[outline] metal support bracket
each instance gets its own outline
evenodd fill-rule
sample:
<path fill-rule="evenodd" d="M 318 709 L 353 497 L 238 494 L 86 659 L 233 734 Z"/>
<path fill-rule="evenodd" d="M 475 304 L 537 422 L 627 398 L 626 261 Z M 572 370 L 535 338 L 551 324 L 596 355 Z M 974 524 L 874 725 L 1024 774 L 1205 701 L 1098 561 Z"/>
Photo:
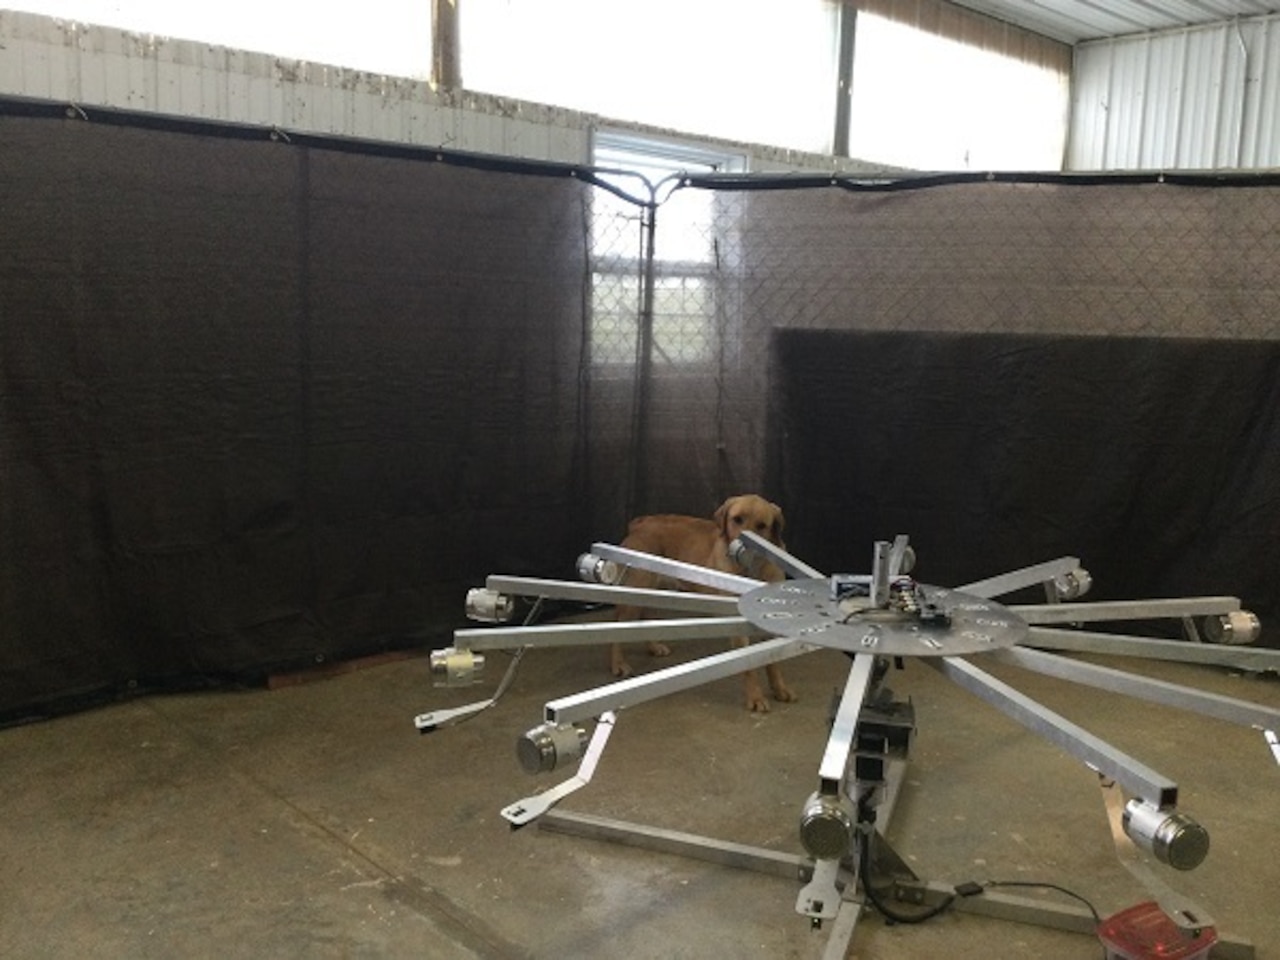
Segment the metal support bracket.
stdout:
<path fill-rule="evenodd" d="M 516 802 L 503 809 L 500 814 L 517 830 L 545 813 L 561 800 L 585 786 L 590 782 L 616 720 L 614 713 L 608 712 L 601 716 L 577 770 L 574 775 L 551 789 Z"/>
<path fill-rule="evenodd" d="M 842 863 L 838 860 L 818 860 L 814 865 L 812 878 L 801 890 L 797 898 L 796 911 L 814 921 L 833 920 L 838 916 L 843 900 L 838 883 Z"/>

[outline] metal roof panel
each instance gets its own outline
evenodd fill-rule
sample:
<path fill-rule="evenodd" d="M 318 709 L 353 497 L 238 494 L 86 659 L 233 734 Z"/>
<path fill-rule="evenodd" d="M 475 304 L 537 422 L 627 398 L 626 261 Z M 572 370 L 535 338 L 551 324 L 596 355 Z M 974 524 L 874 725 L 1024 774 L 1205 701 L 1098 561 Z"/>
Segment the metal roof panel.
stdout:
<path fill-rule="evenodd" d="M 1090 40 L 1172 29 L 1280 12 L 1280 2 L 1274 0 L 1130 0 L 952 0 L 955 4 L 1069 44 Z"/>

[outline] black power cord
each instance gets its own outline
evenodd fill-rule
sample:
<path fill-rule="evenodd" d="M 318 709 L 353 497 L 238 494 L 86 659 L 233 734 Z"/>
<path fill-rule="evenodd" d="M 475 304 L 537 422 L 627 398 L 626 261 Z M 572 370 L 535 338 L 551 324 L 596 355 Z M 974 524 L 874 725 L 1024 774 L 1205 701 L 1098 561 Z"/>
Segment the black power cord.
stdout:
<path fill-rule="evenodd" d="M 1083 896 L 1057 884 L 1040 882 L 1022 881 L 1002 881 L 990 880 L 981 885 L 983 888 L 1002 887 L 1017 887 L 1050 890 L 1058 892 L 1075 899 L 1084 905 L 1089 911 L 1093 918 L 1095 927 L 1101 926 L 1102 919 L 1093 904 Z"/>
<path fill-rule="evenodd" d="M 989 880 L 983 883 L 969 882 L 957 885 L 953 893 L 940 903 L 925 911 L 906 913 L 891 907 L 877 894 L 870 873 L 870 850 L 874 833 L 868 832 L 862 835 L 859 842 L 859 867 L 863 888 L 871 904 L 888 920 L 895 923 L 918 924 L 939 916 L 953 906 L 957 898 L 980 895 L 985 889 L 999 887 L 1040 889 L 1055 891 L 1077 900 L 1089 910 L 1094 922 L 1095 930 L 1102 925 L 1102 918 L 1092 903 L 1085 897 L 1060 885 L 1046 882 Z M 1106 960 L 1107 952 L 1104 945 L 1103 956 Z"/>
<path fill-rule="evenodd" d="M 875 891 L 870 875 L 870 849 L 874 832 L 863 833 L 859 842 L 859 871 L 862 878 L 863 889 L 872 905 L 888 920 L 898 923 L 915 924 L 922 923 L 941 914 L 950 908 L 956 900 L 955 894 L 950 895 L 940 904 L 921 912 L 902 913 L 888 906 Z"/>
<path fill-rule="evenodd" d="M 1063 894 L 1080 902 L 1089 910 L 1094 922 L 1095 934 L 1103 921 L 1094 905 L 1085 897 L 1061 885 L 1045 882 L 1023 881 L 1007 881 L 989 880 L 982 884 L 974 883 L 960 884 L 956 889 L 963 897 L 979 894 L 987 888 L 1002 887 L 1025 888 L 1049 890 Z M 1107 960 L 1110 955 L 1104 943 L 1102 949 L 1103 960 Z"/>

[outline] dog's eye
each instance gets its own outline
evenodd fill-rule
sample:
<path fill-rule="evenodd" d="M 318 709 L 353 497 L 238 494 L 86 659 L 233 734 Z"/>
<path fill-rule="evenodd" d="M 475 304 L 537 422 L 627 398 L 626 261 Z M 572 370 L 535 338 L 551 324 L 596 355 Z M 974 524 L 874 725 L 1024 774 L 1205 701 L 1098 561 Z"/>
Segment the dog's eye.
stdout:
<path fill-rule="evenodd" d="M 731 521 L 737 526 L 744 526 L 744 516 L 734 516 Z"/>

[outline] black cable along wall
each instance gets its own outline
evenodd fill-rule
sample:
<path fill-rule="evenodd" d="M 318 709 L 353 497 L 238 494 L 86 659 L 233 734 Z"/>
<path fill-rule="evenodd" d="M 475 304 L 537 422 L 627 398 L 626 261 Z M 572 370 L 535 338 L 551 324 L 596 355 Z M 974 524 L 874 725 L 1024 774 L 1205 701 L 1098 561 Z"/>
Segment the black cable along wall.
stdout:
<path fill-rule="evenodd" d="M 396 647 L 442 644 L 461 619 L 462 593 L 492 571 L 571 577 L 574 558 L 594 538 L 617 539 L 629 512 L 709 513 L 724 496 L 754 488 L 785 504 L 791 547 L 823 566 L 860 568 L 870 539 L 907 531 L 922 547 L 922 577 L 970 579 L 1065 552 L 1080 555 L 1105 596 L 1231 592 L 1272 623 L 1280 614 L 1275 348 L 1280 337 L 1280 181 L 1273 177 L 941 177 L 879 184 L 826 178 L 691 178 L 677 193 L 703 212 L 692 221 L 658 208 L 654 315 L 641 318 L 643 257 L 636 207 L 601 214 L 593 171 L 106 113 L 68 120 L 57 106 L 9 103 L 0 113 L 0 718 L 14 719 L 128 691 L 216 682 Z M 653 323 L 650 380 L 637 391 L 636 332 Z"/>

